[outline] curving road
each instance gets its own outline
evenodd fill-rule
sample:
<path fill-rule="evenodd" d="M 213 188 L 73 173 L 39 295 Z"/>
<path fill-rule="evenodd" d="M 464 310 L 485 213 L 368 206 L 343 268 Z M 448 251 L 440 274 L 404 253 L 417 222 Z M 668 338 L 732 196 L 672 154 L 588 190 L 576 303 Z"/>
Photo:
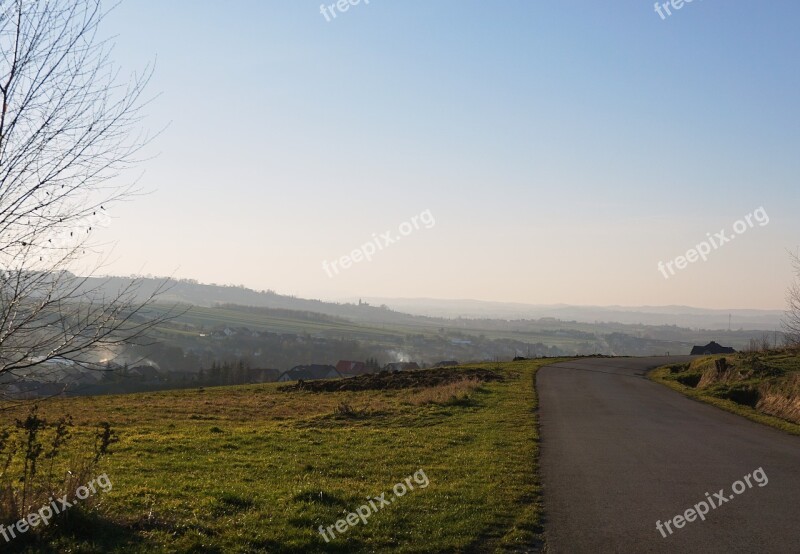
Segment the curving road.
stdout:
<path fill-rule="evenodd" d="M 548 552 L 563 553 L 725 552 L 800 553 L 800 439 L 688 398 L 644 377 L 648 368 L 691 359 L 687 357 L 642 358 L 586 359 L 548 366 L 538 371 L 537 380 L 540 401 L 541 463 L 545 511 L 545 530 Z M 748 475 L 751 488 L 743 480 L 737 496 L 732 489 L 733 483 Z M 694 521 L 673 520 L 679 514 Z M 664 537 L 655 525 L 661 520 Z M 709 511 L 700 520 L 697 511 Z M 764 472 L 750 475 L 760 467 Z M 728 498 L 724 504 L 717 495 Z"/>

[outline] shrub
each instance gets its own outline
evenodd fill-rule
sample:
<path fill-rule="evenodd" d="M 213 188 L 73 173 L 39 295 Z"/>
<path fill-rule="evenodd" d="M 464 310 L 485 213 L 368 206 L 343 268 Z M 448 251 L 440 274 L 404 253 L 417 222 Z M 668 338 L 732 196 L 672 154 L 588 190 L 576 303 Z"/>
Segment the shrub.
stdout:
<path fill-rule="evenodd" d="M 680 373 L 689 369 L 690 365 L 690 363 L 681 363 L 679 364 L 675 364 L 668 366 L 669 370 L 671 374 Z"/>
<path fill-rule="evenodd" d="M 717 390 L 712 393 L 716 397 L 730 400 L 738 404 L 755 408 L 760 398 L 759 390 L 747 385 L 738 384 L 729 388 L 722 388 Z"/>
<path fill-rule="evenodd" d="M 97 465 L 104 456 L 111 454 L 110 447 L 118 438 L 108 422 L 101 422 L 95 434 L 93 448 L 83 450 L 83 455 L 75 455 L 75 448 L 68 448 L 76 437 L 72 433 L 73 424 L 71 416 L 65 415 L 54 421 L 49 421 L 39 416 L 38 405 L 34 404 L 25 418 L 16 420 L 12 426 L 0 428 L 0 522 L 16 521 L 39 508 L 50 503 L 49 499 L 73 494 L 78 487 L 92 480 L 97 472 Z M 90 501 L 82 502 L 82 506 L 90 506 Z"/>
<path fill-rule="evenodd" d="M 702 374 L 696 373 L 690 373 L 692 374 L 681 375 L 676 378 L 677 381 L 685 386 L 693 388 L 697 387 L 702 377 Z"/>
<path fill-rule="evenodd" d="M 340 402 L 334 410 L 334 415 L 338 416 L 349 417 L 358 417 L 359 413 L 353 406 L 346 402 Z"/>

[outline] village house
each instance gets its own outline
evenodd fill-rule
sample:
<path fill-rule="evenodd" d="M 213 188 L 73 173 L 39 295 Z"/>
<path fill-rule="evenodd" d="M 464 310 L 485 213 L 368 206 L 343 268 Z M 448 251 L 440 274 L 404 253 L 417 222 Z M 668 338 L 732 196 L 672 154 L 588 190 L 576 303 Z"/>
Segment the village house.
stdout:
<path fill-rule="evenodd" d="M 160 371 L 156 367 L 149 365 L 140 365 L 130 369 L 128 373 L 131 376 L 139 378 L 143 383 L 150 384 L 156 384 L 162 381 Z"/>
<path fill-rule="evenodd" d="M 284 382 L 302 380 L 334 379 L 343 377 L 333 365 L 312 364 L 310 365 L 302 365 L 296 366 L 285 372 L 279 377 L 278 382 Z"/>
<path fill-rule="evenodd" d="M 364 362 L 341 360 L 336 364 L 336 370 L 344 377 L 352 377 L 371 373 Z"/>

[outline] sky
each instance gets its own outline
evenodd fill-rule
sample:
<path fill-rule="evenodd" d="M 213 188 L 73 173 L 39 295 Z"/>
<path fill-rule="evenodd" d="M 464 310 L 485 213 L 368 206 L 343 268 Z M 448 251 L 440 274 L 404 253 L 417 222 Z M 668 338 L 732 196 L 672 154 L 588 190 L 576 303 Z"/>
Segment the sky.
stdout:
<path fill-rule="evenodd" d="M 168 275 L 316 298 L 415 297 L 593 305 L 687 305 L 710 308 L 782 308 L 793 274 L 788 252 L 800 247 L 798 178 L 800 174 L 800 3 L 696 0 L 661 18 L 651 1 L 566 1 L 364 0 L 343 12 L 306 0 L 230 1 L 126 0 L 109 15 L 102 30 L 117 41 L 113 58 L 127 75 L 155 62 L 145 127 L 160 132 L 135 172 L 129 174 L 147 194 L 109 207 L 113 223 L 98 233 L 98 241 L 114 245 L 103 273 Z M 686 252 L 711 248 L 702 258 Z"/>

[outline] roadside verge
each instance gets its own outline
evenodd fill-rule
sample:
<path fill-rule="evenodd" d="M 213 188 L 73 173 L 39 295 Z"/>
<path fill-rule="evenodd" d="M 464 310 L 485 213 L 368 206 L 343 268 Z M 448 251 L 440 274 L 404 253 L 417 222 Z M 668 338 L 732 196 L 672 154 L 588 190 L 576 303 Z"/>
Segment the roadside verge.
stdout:
<path fill-rule="evenodd" d="M 760 353 L 745 353 L 700 357 L 688 363 L 663 366 L 648 373 L 649 378 L 689 397 L 795 435 L 800 435 L 800 356 L 786 351 L 775 351 Z"/>

